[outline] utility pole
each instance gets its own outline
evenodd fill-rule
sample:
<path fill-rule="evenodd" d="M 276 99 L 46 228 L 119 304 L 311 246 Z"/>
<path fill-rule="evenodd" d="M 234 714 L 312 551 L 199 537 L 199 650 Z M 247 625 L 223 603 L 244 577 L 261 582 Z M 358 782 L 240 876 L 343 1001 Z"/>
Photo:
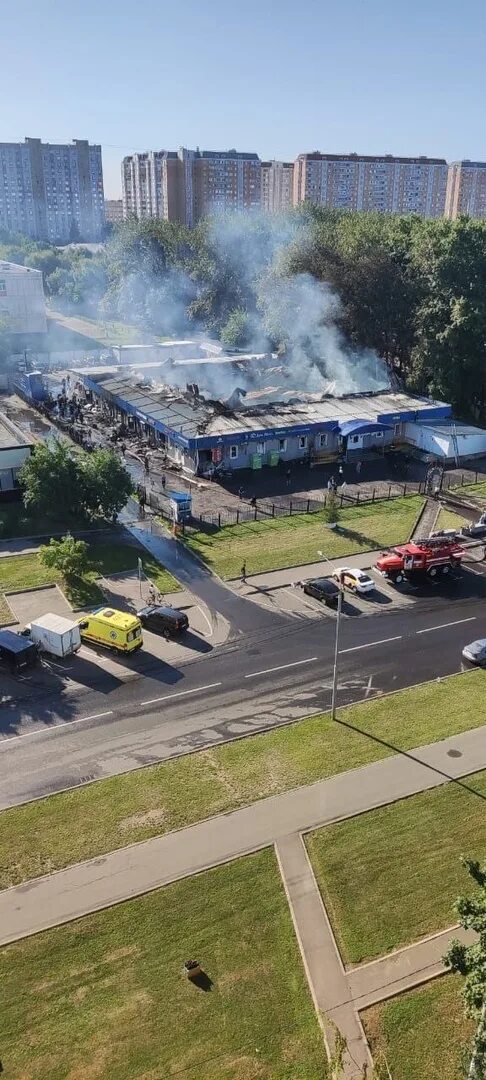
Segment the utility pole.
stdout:
<path fill-rule="evenodd" d="M 339 645 L 340 626 L 342 607 L 342 603 L 344 587 L 343 582 L 343 575 L 340 574 L 339 589 L 335 630 L 334 655 L 331 706 L 331 719 L 335 721 L 336 715 L 336 706 L 338 683 L 338 667 Z M 318 555 L 323 558 L 332 565 L 331 561 L 328 558 L 322 551 L 318 551 Z"/>

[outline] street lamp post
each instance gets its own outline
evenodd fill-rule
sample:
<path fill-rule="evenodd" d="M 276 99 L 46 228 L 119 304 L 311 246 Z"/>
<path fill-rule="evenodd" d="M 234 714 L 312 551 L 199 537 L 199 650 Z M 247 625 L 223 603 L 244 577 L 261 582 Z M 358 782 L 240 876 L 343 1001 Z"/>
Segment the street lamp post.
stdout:
<path fill-rule="evenodd" d="M 331 706 L 331 719 L 335 721 L 336 715 L 336 705 L 338 682 L 338 667 L 339 645 L 340 623 L 341 619 L 343 592 L 343 578 L 341 574 L 340 578 L 335 632 L 334 655 Z M 322 551 L 318 551 L 318 555 L 323 558 L 332 565 L 331 561 L 328 558 Z"/>

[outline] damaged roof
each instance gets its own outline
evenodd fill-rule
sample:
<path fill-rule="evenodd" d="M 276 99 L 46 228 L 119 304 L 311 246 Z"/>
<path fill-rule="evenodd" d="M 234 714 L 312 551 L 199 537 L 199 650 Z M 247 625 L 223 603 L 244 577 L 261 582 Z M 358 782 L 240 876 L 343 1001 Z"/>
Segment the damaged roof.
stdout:
<path fill-rule="evenodd" d="M 297 434 L 319 429 L 336 429 L 351 421 L 391 424 L 418 419 L 421 414 L 424 419 L 444 419 L 451 415 L 451 405 L 395 391 L 372 392 L 338 397 L 326 396 L 319 400 L 265 403 L 249 405 L 242 404 L 241 408 L 233 409 L 223 402 L 211 400 L 170 387 L 157 391 L 135 383 L 133 378 L 108 376 L 80 370 L 76 373 L 90 389 L 115 403 L 123 410 L 173 437 L 175 442 L 191 448 L 217 445 L 222 442 L 267 437 L 276 431 Z"/>

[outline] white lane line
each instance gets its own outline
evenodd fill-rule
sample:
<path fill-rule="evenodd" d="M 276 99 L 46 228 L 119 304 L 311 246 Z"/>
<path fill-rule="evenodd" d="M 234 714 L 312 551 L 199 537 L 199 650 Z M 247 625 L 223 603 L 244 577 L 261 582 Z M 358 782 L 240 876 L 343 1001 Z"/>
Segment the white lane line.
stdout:
<path fill-rule="evenodd" d="M 140 702 L 140 705 L 144 706 L 192 694 L 214 688 L 222 685 L 221 681 L 187 690 Z"/>
<path fill-rule="evenodd" d="M 439 624 L 439 625 L 423 629 L 415 632 L 417 635 L 425 633 L 431 632 L 452 626 L 458 625 L 476 620 L 475 616 L 468 618 L 454 621 L 444 624 Z"/>
<path fill-rule="evenodd" d="M 113 709 L 105 712 L 69 721 L 64 721 L 49 727 L 47 726 L 43 728 L 13 736 L 6 736 L 0 740 L 0 746 L 5 746 L 19 739 L 36 736 L 43 734 L 48 734 L 61 729 L 65 729 L 79 723 L 102 718 L 113 714 Z"/>
<path fill-rule="evenodd" d="M 301 665 L 316 661 L 318 657 L 312 657 L 283 665 L 281 665 L 273 668 L 251 673 L 244 676 L 247 679 L 270 673 L 295 667 Z"/>
<path fill-rule="evenodd" d="M 371 647 L 377 645 L 394 641 L 401 640 L 402 638 L 402 634 L 397 636 L 391 637 L 352 647 L 340 650 L 340 654 L 352 652 Z"/>

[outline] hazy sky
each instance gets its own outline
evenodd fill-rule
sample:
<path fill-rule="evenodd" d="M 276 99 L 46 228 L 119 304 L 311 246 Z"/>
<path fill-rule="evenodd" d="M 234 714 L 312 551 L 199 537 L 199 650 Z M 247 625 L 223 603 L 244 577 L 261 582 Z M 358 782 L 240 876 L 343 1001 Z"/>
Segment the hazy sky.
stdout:
<path fill-rule="evenodd" d="M 188 147 L 251 150 L 265 157 L 289 159 L 306 150 L 430 155 L 481 160 L 486 158 L 485 113 L 486 6 L 482 0 L 409 0 L 399 3 L 388 0 L 273 0 L 143 0 L 20 0 L 3 5 L 0 24 L 0 141 L 16 141 L 32 135 L 52 142 L 83 138 L 103 145 L 106 196 L 120 195 L 120 160 L 133 150 Z"/>

